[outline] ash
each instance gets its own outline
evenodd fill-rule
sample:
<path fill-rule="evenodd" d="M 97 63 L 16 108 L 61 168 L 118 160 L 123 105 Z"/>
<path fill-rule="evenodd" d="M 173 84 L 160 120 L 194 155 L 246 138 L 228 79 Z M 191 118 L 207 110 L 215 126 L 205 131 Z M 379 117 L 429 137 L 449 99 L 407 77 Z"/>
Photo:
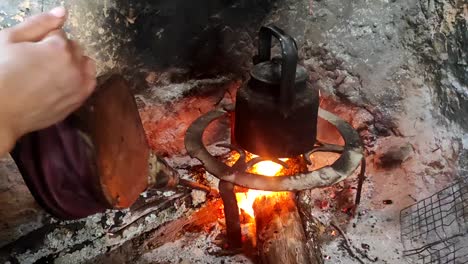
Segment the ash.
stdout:
<path fill-rule="evenodd" d="M 223 250 L 213 242 L 220 232 L 220 229 L 216 229 L 209 234 L 190 233 L 185 235 L 181 238 L 173 242 L 167 243 L 160 247 L 152 251 L 141 256 L 141 257 L 136 263 L 142 264 L 159 263 L 178 263 L 182 264 L 195 263 L 217 264 L 222 263 L 228 264 L 229 263 L 242 263 L 246 264 L 255 263 L 242 254 L 231 256 L 216 256 L 216 252 Z"/>

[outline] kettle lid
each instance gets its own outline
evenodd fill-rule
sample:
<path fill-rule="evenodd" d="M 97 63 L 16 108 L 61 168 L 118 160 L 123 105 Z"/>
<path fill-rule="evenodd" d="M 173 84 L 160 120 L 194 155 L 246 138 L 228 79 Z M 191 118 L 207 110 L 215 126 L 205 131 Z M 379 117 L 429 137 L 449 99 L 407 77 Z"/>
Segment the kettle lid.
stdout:
<path fill-rule="evenodd" d="M 253 68 L 250 73 L 251 77 L 262 82 L 275 85 L 280 84 L 282 77 L 282 63 L 281 59 L 277 58 L 273 58 L 271 61 L 267 61 L 256 64 Z M 295 83 L 299 83 L 307 81 L 308 76 L 307 71 L 302 65 L 297 65 L 295 77 Z"/>

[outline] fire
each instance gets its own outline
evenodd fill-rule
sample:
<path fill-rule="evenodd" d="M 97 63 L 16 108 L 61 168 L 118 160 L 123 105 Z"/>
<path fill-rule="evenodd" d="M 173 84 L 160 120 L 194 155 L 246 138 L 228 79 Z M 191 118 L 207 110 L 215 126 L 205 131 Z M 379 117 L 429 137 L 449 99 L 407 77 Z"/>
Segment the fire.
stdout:
<path fill-rule="evenodd" d="M 249 191 L 245 193 L 237 193 L 236 196 L 238 203 L 239 208 L 244 211 L 251 216 L 254 217 L 253 204 L 257 198 L 261 196 L 266 196 L 272 193 L 267 191 L 251 190 L 247 190 Z M 263 161 L 258 163 L 251 168 L 250 172 L 263 175 L 272 177 L 274 176 L 278 176 L 282 169 L 282 165 L 276 163 L 271 161 Z M 281 159 L 282 161 L 286 161 L 288 159 Z"/>
<path fill-rule="evenodd" d="M 272 161 L 262 161 L 253 166 L 252 171 L 252 172 L 263 175 L 272 177 L 273 176 L 277 176 L 277 175 L 281 170 L 283 167 L 283 166 L 279 164 Z M 287 160 L 285 159 L 281 160 L 283 161 Z"/>

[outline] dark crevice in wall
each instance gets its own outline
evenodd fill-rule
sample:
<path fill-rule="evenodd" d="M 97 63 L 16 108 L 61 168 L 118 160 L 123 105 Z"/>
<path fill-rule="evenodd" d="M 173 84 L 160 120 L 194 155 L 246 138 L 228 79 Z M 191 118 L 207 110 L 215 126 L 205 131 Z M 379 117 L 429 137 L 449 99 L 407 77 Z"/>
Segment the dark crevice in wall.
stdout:
<path fill-rule="evenodd" d="M 275 0 L 238 1 L 230 0 L 214 0 L 192 1 L 180 0 L 148 1 L 121 1 L 117 3 L 117 8 L 112 11 L 105 25 L 115 32 L 122 30 L 121 35 L 132 40 L 119 50 L 122 61 L 133 62 L 133 65 L 142 65 L 154 68 L 164 69 L 172 67 L 187 67 L 194 74 L 214 75 L 229 72 L 240 74 L 245 70 L 245 64 L 250 62 L 251 52 L 245 52 L 245 47 L 250 48 L 263 19 L 273 8 Z M 121 19 L 132 19 L 132 23 L 126 28 L 119 27 L 114 21 Z M 121 15 L 121 10 L 130 10 L 125 14 Z"/>

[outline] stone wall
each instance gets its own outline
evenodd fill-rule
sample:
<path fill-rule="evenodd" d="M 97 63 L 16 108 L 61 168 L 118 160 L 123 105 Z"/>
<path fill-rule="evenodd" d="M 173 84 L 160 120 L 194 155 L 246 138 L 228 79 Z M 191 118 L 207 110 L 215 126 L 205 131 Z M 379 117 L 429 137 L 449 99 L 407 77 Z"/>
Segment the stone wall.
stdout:
<path fill-rule="evenodd" d="M 435 88 L 437 103 L 444 114 L 458 123 L 466 129 L 468 128 L 467 118 L 468 108 L 468 92 L 467 88 L 468 78 L 468 5 L 465 1 L 459 0 L 457 1 L 419 0 L 419 10 L 416 10 L 406 16 L 405 18 L 411 31 L 405 40 L 405 44 L 411 47 L 416 51 L 423 63 L 427 64 L 427 70 L 434 73 L 430 75 L 428 74 L 427 80 L 432 82 Z"/>
<path fill-rule="evenodd" d="M 343 2 L 338 0 L 306 1 L 264 0 L 247 1 L 223 0 L 207 0 L 195 3 L 183 0 L 154 2 L 145 0 L 55 1 L 16 0 L 0 4 L 0 8 L 5 14 L 0 25 L 7 26 L 22 20 L 24 16 L 46 10 L 63 2 L 70 10 L 70 19 L 66 31 L 85 45 L 90 56 L 98 60 L 99 72 L 120 71 L 132 78 L 140 78 L 149 71 L 160 71 L 172 67 L 182 67 L 187 69 L 186 75 L 215 75 L 221 71 L 243 75 L 251 65 L 257 30 L 263 23 L 274 22 L 288 31 L 310 52 L 302 54 L 304 59 L 311 59 L 310 51 L 321 49 L 331 53 L 350 73 L 360 79 L 359 95 L 355 93 L 353 103 L 365 103 L 386 111 L 402 110 L 399 104 L 406 90 L 397 80 L 402 74 L 397 71 L 407 67 L 410 73 L 420 74 L 435 96 L 433 104 L 441 109 L 448 117 L 462 125 L 468 124 L 464 118 L 468 116 L 467 87 L 467 4 L 462 0 L 445 0 L 375 1 L 370 4 L 365 1 Z M 340 92 L 345 97 L 351 97 Z"/>
<path fill-rule="evenodd" d="M 70 18 L 66 28 L 73 38 L 84 44 L 90 56 L 97 60 L 100 73 L 115 71 L 134 73 L 146 67 L 162 69 L 177 66 L 183 66 L 205 74 L 211 70 L 219 71 L 220 68 L 231 72 L 239 70 L 252 54 L 246 50 L 254 43 L 250 38 L 258 29 L 262 20 L 277 1 L 273 0 L 238 1 L 232 0 L 205 0 L 196 2 L 181 0 L 172 1 L 120 0 L 77 1 L 35 0 L 17 0 L 0 3 L 0 8 L 3 12 L 1 27 L 11 25 L 23 20 L 25 16 L 48 10 L 62 3 L 70 9 Z"/>

